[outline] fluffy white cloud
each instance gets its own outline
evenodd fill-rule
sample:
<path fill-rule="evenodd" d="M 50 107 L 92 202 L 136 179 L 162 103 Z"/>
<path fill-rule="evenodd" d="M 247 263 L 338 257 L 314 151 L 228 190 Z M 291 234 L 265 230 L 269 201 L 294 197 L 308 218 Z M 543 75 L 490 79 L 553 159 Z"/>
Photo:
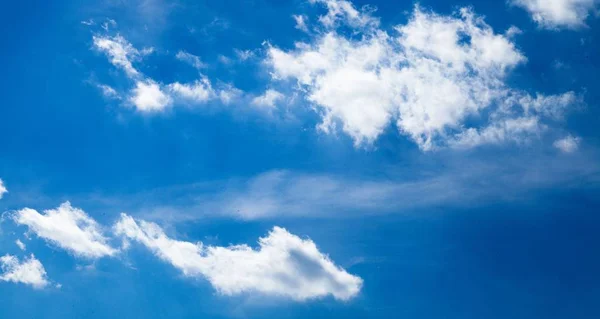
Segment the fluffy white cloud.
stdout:
<path fill-rule="evenodd" d="M 45 288 L 49 283 L 45 270 L 41 262 L 32 254 L 30 257 L 20 262 L 18 258 L 11 255 L 7 255 L 0 257 L 0 266 L 2 270 L 2 274 L 0 274 L 0 280 L 8 282 L 21 283 L 33 286 L 35 288 Z"/>
<path fill-rule="evenodd" d="M 562 108 L 574 99 L 575 95 L 529 97 L 528 95 L 506 87 L 504 80 L 508 71 L 527 60 L 516 48 L 510 36 L 495 33 L 483 20 L 468 9 L 461 9 L 458 15 L 445 16 L 423 11 L 417 6 L 407 24 L 396 26 L 392 34 L 380 29 L 369 14 L 352 9 L 348 1 L 326 0 L 315 0 L 328 6 L 328 15 L 321 17 L 321 22 L 327 26 L 343 23 L 355 28 L 351 37 L 332 29 L 326 29 L 310 43 L 297 43 L 295 49 L 286 51 L 272 46 L 268 47 L 267 65 L 272 69 L 273 78 L 278 81 L 292 80 L 300 84 L 298 91 L 320 110 L 323 120 L 319 127 L 327 133 L 340 123 L 343 130 L 353 138 L 356 145 L 371 143 L 394 121 L 400 132 L 411 137 L 424 151 L 451 144 L 455 135 L 473 134 L 473 129 L 464 126 L 469 118 L 481 118 L 477 130 L 487 126 L 494 127 L 512 123 L 505 117 L 494 114 L 505 99 L 519 97 L 532 106 L 530 111 L 521 106 L 521 114 L 513 116 L 514 120 L 524 116 L 532 116 L 531 112 L 550 112 L 549 104 L 556 102 Z M 372 21 L 360 24 L 356 21 Z M 485 119 L 484 110 L 490 117 Z"/>
<path fill-rule="evenodd" d="M 132 94 L 129 101 L 140 111 L 145 112 L 157 112 L 162 111 L 172 104 L 172 97 L 165 93 L 159 84 L 151 80 L 136 81 L 136 87 L 132 89 Z"/>
<path fill-rule="evenodd" d="M 160 258 L 182 271 L 185 276 L 206 278 L 220 294 L 231 295 L 252 292 L 291 298 L 295 300 L 303 300 L 331 295 L 337 299 L 346 300 L 356 295 L 361 289 L 362 281 L 359 277 L 353 276 L 334 264 L 326 255 L 322 254 L 311 240 L 303 239 L 291 234 L 282 228 L 276 227 L 266 237 L 260 238 L 258 250 L 245 245 L 239 245 L 227 247 L 206 246 L 202 244 L 176 240 L 168 237 L 158 225 L 143 221 L 137 221 L 123 213 L 120 220 L 115 226 L 115 232 L 131 240 L 139 242 L 151 250 Z"/>
<path fill-rule="evenodd" d="M 523 8 L 531 14 L 533 20 L 542 27 L 551 29 L 560 28 L 567 28 L 576 29 L 585 26 L 585 22 L 590 12 L 594 11 L 598 3 L 598 0 L 511 0 L 512 4 Z"/>
<path fill-rule="evenodd" d="M 274 108 L 276 107 L 276 103 L 283 99 L 284 95 L 281 93 L 277 91 L 272 89 L 268 89 L 263 94 L 252 99 L 252 103 L 253 105 L 261 107 Z"/>
<path fill-rule="evenodd" d="M 99 225 L 81 209 L 72 207 L 69 202 L 65 202 L 55 209 L 45 210 L 42 215 L 35 210 L 27 208 L 17 211 L 12 215 L 12 219 L 18 224 L 28 226 L 29 230 L 47 241 L 76 255 L 87 258 L 97 258 L 114 255 L 117 251 L 108 245 L 107 240 L 102 233 L 101 226 Z"/>
<path fill-rule="evenodd" d="M 201 69 L 206 67 L 206 65 L 202 62 L 198 56 L 189 53 L 184 51 L 179 51 L 176 56 L 177 59 L 184 62 L 189 64 L 195 68 L 197 69 Z"/>
<path fill-rule="evenodd" d="M 0 198 L 1 200 L 4 195 L 4 194 L 8 193 L 8 191 L 2 179 L 0 179 Z"/>
<path fill-rule="evenodd" d="M 572 153 L 576 151 L 579 147 L 579 146 L 581 139 L 578 137 L 574 137 L 570 135 L 563 138 L 555 141 L 553 145 L 558 149 L 565 153 Z"/>
<path fill-rule="evenodd" d="M 121 68 L 131 77 L 135 77 L 139 76 L 139 72 L 132 66 L 132 60 L 135 60 L 139 58 L 140 52 L 121 36 L 119 35 L 113 37 L 94 36 L 93 39 L 94 46 L 99 50 L 105 53 L 110 59 L 111 63 L 117 67 Z"/>

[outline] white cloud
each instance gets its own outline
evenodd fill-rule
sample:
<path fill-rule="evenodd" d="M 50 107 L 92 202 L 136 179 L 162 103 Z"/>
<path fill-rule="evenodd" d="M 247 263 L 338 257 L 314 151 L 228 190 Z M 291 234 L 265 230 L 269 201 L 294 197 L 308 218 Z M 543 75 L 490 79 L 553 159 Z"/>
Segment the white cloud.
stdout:
<path fill-rule="evenodd" d="M 192 66 L 197 69 L 201 69 L 206 67 L 206 66 L 201 60 L 198 56 L 189 53 L 184 51 L 179 51 L 175 57 L 181 61 L 182 61 L 191 65 Z"/>
<path fill-rule="evenodd" d="M 123 69 L 129 77 L 135 78 L 135 77 L 139 76 L 139 72 L 132 66 L 132 60 L 135 60 L 139 58 L 140 52 L 136 49 L 120 35 L 114 37 L 94 36 L 93 38 L 94 46 L 99 50 L 105 53 L 110 59 L 111 63 L 115 66 Z"/>
<path fill-rule="evenodd" d="M 260 238 L 258 250 L 245 245 L 238 245 L 226 247 L 206 246 L 201 243 L 194 243 L 176 240 L 168 237 L 158 225 L 142 221 L 137 221 L 123 213 L 120 220 L 114 227 L 116 233 L 146 246 L 160 258 L 182 271 L 185 276 L 206 278 L 218 292 L 224 295 L 233 295 L 256 292 L 261 294 L 285 297 L 300 301 L 308 299 L 323 297 L 330 295 L 337 299 L 346 300 L 355 296 L 361 289 L 362 281 L 359 277 L 353 276 L 334 264 L 326 255 L 322 254 L 311 240 L 303 239 L 291 234 L 282 228 L 274 227 L 267 237 Z"/>
<path fill-rule="evenodd" d="M 94 36 L 94 43 L 95 47 L 106 53 L 112 64 L 124 70 L 126 74 L 136 84 L 129 93 L 128 101 L 139 111 L 149 113 L 158 113 L 179 102 L 186 104 L 193 103 L 205 103 L 211 101 L 219 101 L 224 104 L 231 104 L 243 95 L 242 91 L 229 84 L 219 84 L 218 89 L 214 89 L 210 80 L 205 76 L 201 74 L 198 80 L 190 83 L 175 82 L 168 84 L 163 84 L 143 74 L 133 67 L 132 61 L 138 59 L 142 55 L 150 54 L 155 49 L 149 48 L 139 51 L 121 36 L 112 37 L 104 37 Z M 180 60 L 189 64 L 198 70 L 206 67 L 199 57 L 184 51 L 179 51 L 175 57 Z M 108 85 L 99 84 L 98 86 L 105 97 L 121 99 L 120 94 Z M 254 56 L 254 52 L 249 50 L 234 50 L 240 60 L 246 60 Z M 227 64 L 234 63 L 231 59 L 220 55 L 221 62 Z"/>
<path fill-rule="evenodd" d="M 114 99 L 119 99 L 121 98 L 119 94 L 115 89 L 110 86 L 103 84 L 98 84 L 97 86 L 101 91 L 104 97 Z"/>
<path fill-rule="evenodd" d="M 240 90 L 231 85 L 226 85 L 218 91 L 218 95 L 219 99 L 223 104 L 227 105 L 232 103 L 238 99 L 243 95 L 243 91 Z"/>
<path fill-rule="evenodd" d="M 0 276 L 0 280 L 8 282 L 21 283 L 32 286 L 35 288 L 45 288 L 49 283 L 45 270 L 40 261 L 36 259 L 33 254 L 22 262 L 21 263 L 17 257 L 11 255 L 7 255 L 0 257 L 0 266 L 3 272 Z"/>
<path fill-rule="evenodd" d="M 89 26 L 95 25 L 95 23 L 93 19 L 87 19 L 89 20 L 84 20 L 80 22 L 80 23 L 84 25 Z"/>
<path fill-rule="evenodd" d="M 598 0 L 512 0 L 511 4 L 526 9 L 531 15 L 533 20 L 541 27 L 550 29 L 565 28 L 576 29 L 585 26 L 585 22 L 591 12 L 594 11 L 598 3 Z"/>
<path fill-rule="evenodd" d="M 274 108 L 276 107 L 276 103 L 283 99 L 284 99 L 285 96 L 281 93 L 277 91 L 272 89 L 268 89 L 263 94 L 252 99 L 252 104 L 258 106 L 263 107 Z"/>
<path fill-rule="evenodd" d="M 12 215 L 12 219 L 18 224 L 28 226 L 29 230 L 47 241 L 78 256 L 89 258 L 97 258 L 114 255 L 117 251 L 108 245 L 107 240 L 102 233 L 101 226 L 97 224 L 95 220 L 90 217 L 82 210 L 77 208 L 73 208 L 69 202 L 65 202 L 55 209 L 45 210 L 43 215 L 34 210 L 27 208 L 17 211 Z"/>
<path fill-rule="evenodd" d="M 423 11 L 417 6 L 407 24 L 396 26 L 394 33 L 390 34 L 376 27 L 376 23 L 359 23 L 355 21 L 375 21 L 371 16 L 351 8 L 346 1 L 314 0 L 328 5 L 329 13 L 321 19 L 327 26 L 344 23 L 354 27 L 361 36 L 348 37 L 329 29 L 319 34 L 309 43 L 297 43 L 295 49 L 286 51 L 272 46 L 268 47 L 267 65 L 271 67 L 273 79 L 278 81 L 291 80 L 299 83 L 298 91 L 321 112 L 322 120 L 319 128 L 328 133 L 339 123 L 344 131 L 354 139 L 356 145 L 373 143 L 393 121 L 400 131 L 416 142 L 422 150 L 428 150 L 449 144 L 454 135 L 464 134 L 472 128 L 463 126 L 468 119 L 480 117 L 483 121 L 475 128 L 500 126 L 504 124 L 495 122 L 497 109 L 507 97 L 520 96 L 532 106 L 531 111 L 550 112 L 544 106 L 556 101 L 562 107 L 573 100 L 574 94 L 526 99 L 527 94 L 506 87 L 504 80 L 509 71 L 527 60 L 507 35 L 495 34 L 491 27 L 469 9 L 461 9 L 458 15 L 443 16 Z M 513 117 L 531 116 L 521 106 L 521 114 Z M 483 115 L 484 111 L 491 116 L 486 119 Z"/>
<path fill-rule="evenodd" d="M 4 195 L 4 194 L 8 193 L 8 191 L 2 179 L 0 179 L 0 198 L 1 200 Z"/>
<path fill-rule="evenodd" d="M 295 20 L 296 24 L 295 28 L 304 32 L 308 32 L 308 28 L 306 22 L 306 21 L 308 18 L 304 15 L 292 15 L 293 19 Z"/>
<path fill-rule="evenodd" d="M 104 30 L 108 32 L 110 28 L 110 27 L 114 27 L 113 28 L 117 26 L 117 22 L 115 20 L 111 19 L 106 19 L 106 20 L 101 26 Z"/>
<path fill-rule="evenodd" d="M 327 8 L 327 14 L 319 17 L 319 20 L 325 27 L 332 28 L 340 21 L 348 24 L 353 27 L 367 27 L 376 26 L 379 24 L 379 20 L 373 17 L 367 12 L 361 12 L 354 7 L 350 1 L 340 0 L 309 0 L 310 3 L 319 3 L 325 5 Z"/>
<path fill-rule="evenodd" d="M 15 242 L 15 243 L 19 248 L 20 249 L 24 251 L 26 250 L 26 246 L 21 240 L 17 239 Z"/>
<path fill-rule="evenodd" d="M 180 97 L 186 100 L 195 102 L 199 103 L 203 103 L 215 97 L 215 93 L 210 82 L 207 78 L 202 78 L 202 79 L 191 84 L 183 84 L 176 82 L 168 86 L 169 90 L 175 95 Z"/>
<path fill-rule="evenodd" d="M 489 126 L 480 129 L 470 128 L 456 135 L 455 140 L 450 141 L 450 145 L 456 148 L 469 148 L 487 144 L 499 144 L 510 141 L 520 144 L 526 143 L 531 137 L 540 133 L 544 128 L 537 117 L 533 116 L 529 117 L 511 118 L 495 121 Z"/>
<path fill-rule="evenodd" d="M 254 57 L 255 53 L 251 50 L 246 50 L 234 49 L 234 51 L 236 55 L 240 61 L 246 61 Z"/>
<path fill-rule="evenodd" d="M 553 119 L 562 119 L 569 108 L 570 107 L 583 104 L 583 100 L 582 97 L 577 95 L 573 92 L 566 92 L 565 94 L 546 96 L 545 95 L 538 93 L 535 98 L 528 95 L 520 97 L 519 102 L 526 111 L 533 111 Z"/>
<path fill-rule="evenodd" d="M 172 98 L 162 90 L 159 84 L 151 80 L 136 81 L 136 87 L 132 89 L 132 96 L 130 97 L 130 101 L 139 111 L 146 112 L 161 112 L 172 104 Z"/>
<path fill-rule="evenodd" d="M 553 145 L 554 145 L 554 147 L 560 150 L 565 153 L 572 153 L 576 151 L 579 147 L 579 146 L 581 139 L 578 137 L 574 137 L 570 135 L 555 141 Z"/>
<path fill-rule="evenodd" d="M 223 55 L 219 55 L 218 58 L 219 62 L 227 66 L 228 66 L 234 63 L 232 59 L 228 57 Z"/>

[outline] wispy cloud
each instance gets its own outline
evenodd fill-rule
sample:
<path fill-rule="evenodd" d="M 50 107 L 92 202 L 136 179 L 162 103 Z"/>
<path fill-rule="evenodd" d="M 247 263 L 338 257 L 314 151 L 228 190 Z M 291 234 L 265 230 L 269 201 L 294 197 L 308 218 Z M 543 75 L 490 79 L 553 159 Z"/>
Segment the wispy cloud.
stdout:
<path fill-rule="evenodd" d="M 351 176 L 327 173 L 310 173 L 286 170 L 273 170 L 247 178 L 237 178 L 161 188 L 131 194 L 126 197 L 95 194 L 90 197 L 77 200 L 101 208 L 119 207 L 124 211 L 150 220 L 174 223 L 208 218 L 231 217 L 249 220 L 256 219 L 297 218 L 340 218 L 359 215 L 409 213 L 440 206 L 453 207 L 476 207 L 494 202 L 529 200 L 531 196 L 544 189 L 572 187 L 597 187 L 600 183 L 600 165 L 593 160 L 594 156 L 582 151 L 564 156 L 551 152 L 546 155 L 509 156 L 459 156 L 451 154 L 441 155 L 446 166 L 412 165 L 409 170 L 388 171 L 385 178 Z M 427 161 L 437 161 L 428 157 Z"/>

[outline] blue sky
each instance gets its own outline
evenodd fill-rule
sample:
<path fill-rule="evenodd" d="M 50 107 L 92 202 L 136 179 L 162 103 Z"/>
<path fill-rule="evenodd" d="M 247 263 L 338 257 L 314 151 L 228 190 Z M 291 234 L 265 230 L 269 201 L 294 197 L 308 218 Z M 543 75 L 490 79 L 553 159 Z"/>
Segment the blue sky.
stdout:
<path fill-rule="evenodd" d="M 600 314 L 600 256 L 595 248 L 600 242 L 600 145 L 598 0 L 433 1 L 322 0 L 134 1 L 11 2 L 0 14 L 3 38 L 0 108 L 0 318 L 273 318 L 597 318 Z"/>

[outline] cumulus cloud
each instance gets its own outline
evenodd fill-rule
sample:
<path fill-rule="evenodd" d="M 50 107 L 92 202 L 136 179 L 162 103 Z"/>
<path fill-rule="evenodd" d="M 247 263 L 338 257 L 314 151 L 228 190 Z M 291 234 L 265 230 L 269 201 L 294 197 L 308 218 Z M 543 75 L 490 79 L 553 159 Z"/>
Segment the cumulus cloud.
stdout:
<path fill-rule="evenodd" d="M 253 97 L 252 103 L 253 105 L 261 107 L 274 108 L 276 107 L 276 103 L 283 99 L 284 95 L 281 93 L 277 91 L 272 89 L 268 89 L 261 95 L 254 98 Z"/>
<path fill-rule="evenodd" d="M 40 261 L 36 259 L 33 254 L 28 258 L 20 262 L 17 256 L 7 255 L 0 257 L 0 266 L 2 270 L 2 274 L 0 274 L 0 280 L 3 281 L 16 283 L 20 283 L 33 286 L 35 288 L 45 288 L 49 283 L 44 267 Z"/>
<path fill-rule="evenodd" d="M 14 212 L 12 218 L 16 224 L 28 226 L 30 232 L 34 233 L 39 237 L 59 247 L 68 251 L 77 256 L 93 259 L 116 254 L 118 252 L 107 244 L 107 239 L 103 236 L 101 226 L 93 219 L 86 214 L 83 210 L 72 207 L 69 202 L 65 202 L 55 209 L 45 210 L 42 215 L 35 210 L 27 208 Z"/>
<path fill-rule="evenodd" d="M 145 112 L 157 112 L 162 111 L 172 104 L 172 97 L 165 93 L 159 84 L 151 80 L 137 81 L 136 86 L 132 90 L 132 94 L 129 101 L 140 111 Z"/>
<path fill-rule="evenodd" d="M 574 137 L 570 135 L 555 141 L 553 145 L 554 145 L 554 147 L 565 153 L 572 153 L 576 151 L 579 148 L 580 140 L 582 140 L 578 137 Z"/>
<path fill-rule="evenodd" d="M 218 292 L 224 295 L 234 295 L 252 292 L 289 298 L 300 301 L 308 299 L 323 297 L 330 295 L 339 300 L 347 300 L 358 294 L 362 285 L 362 279 L 352 275 L 334 264 L 326 255 L 322 254 L 312 240 L 300 238 L 277 226 L 265 237 L 259 239 L 259 247 L 254 249 L 246 245 L 238 245 L 226 247 L 208 246 L 202 244 L 176 240 L 168 237 L 158 225 L 143 221 L 137 221 L 123 213 L 114 228 L 116 233 L 145 246 L 156 254 L 160 258 L 182 271 L 185 276 L 206 278 Z"/>
<path fill-rule="evenodd" d="M 549 103 L 556 102 L 562 107 L 573 100 L 575 95 L 530 97 L 525 93 L 507 87 L 504 80 L 508 72 L 527 60 L 515 46 L 510 36 L 498 34 L 470 9 L 463 8 L 456 15 L 444 16 L 424 11 L 417 5 L 407 24 L 396 26 L 391 34 L 382 30 L 368 12 L 358 11 L 347 1 L 331 0 L 314 0 L 327 6 L 329 13 L 319 19 L 327 28 L 308 43 L 296 43 L 295 49 L 285 50 L 269 45 L 266 63 L 271 68 L 274 81 L 295 81 L 299 86 L 293 86 L 321 112 L 322 120 L 319 128 L 328 133 L 340 123 L 342 130 L 351 136 L 357 145 L 372 144 L 390 123 L 395 123 L 400 132 L 410 137 L 424 151 L 451 144 L 456 135 L 473 134 L 473 129 L 464 126 L 468 119 L 479 118 L 477 131 L 489 126 L 491 130 L 512 121 L 495 113 L 506 98 L 521 99 L 531 105 L 531 110 L 520 109 L 521 114 L 513 115 L 513 121 L 534 112 L 547 112 Z M 352 37 L 336 30 L 335 26 L 343 23 L 353 28 Z M 491 114 L 487 119 L 483 114 Z"/>
<path fill-rule="evenodd" d="M 541 27 L 550 29 L 565 28 L 575 29 L 585 26 L 585 22 L 591 12 L 594 11 L 598 3 L 598 0 L 511 0 L 511 4 L 522 8 L 528 11 L 534 21 Z"/>
<path fill-rule="evenodd" d="M 4 194 L 8 193 L 8 191 L 2 179 L 0 179 L 0 198 L 1 200 L 4 195 Z"/>

